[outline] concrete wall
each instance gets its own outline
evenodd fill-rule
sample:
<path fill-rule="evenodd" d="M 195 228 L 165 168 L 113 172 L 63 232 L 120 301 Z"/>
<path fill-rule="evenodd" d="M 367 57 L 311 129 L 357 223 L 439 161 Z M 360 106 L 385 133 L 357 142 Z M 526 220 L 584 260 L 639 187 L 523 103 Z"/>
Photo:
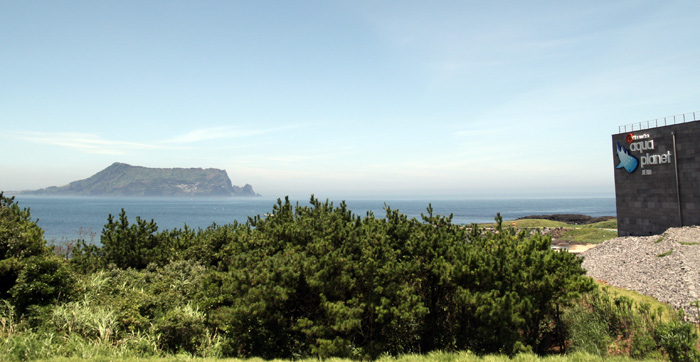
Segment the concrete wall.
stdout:
<path fill-rule="evenodd" d="M 700 121 L 686 123 L 612 135 L 612 144 L 614 165 L 618 227 L 618 236 L 635 236 L 660 234 L 670 227 L 693 225 L 700 225 Z M 629 160 L 626 168 L 617 166 L 624 160 Z M 626 155 L 636 158 L 637 167 L 633 169 L 635 162 Z M 674 133 L 676 141 L 676 149 L 674 149 Z M 676 178 L 676 162 L 679 176 Z M 618 143 L 621 149 L 618 153 Z"/>

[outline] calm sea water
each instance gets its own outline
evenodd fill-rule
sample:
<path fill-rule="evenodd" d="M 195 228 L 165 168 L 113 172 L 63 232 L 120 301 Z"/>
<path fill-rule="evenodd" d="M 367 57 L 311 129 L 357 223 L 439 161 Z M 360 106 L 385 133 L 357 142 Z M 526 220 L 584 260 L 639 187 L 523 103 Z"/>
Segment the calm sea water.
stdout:
<path fill-rule="evenodd" d="M 186 224 L 191 228 L 206 228 L 214 223 L 222 225 L 231 223 L 235 220 L 245 222 L 249 216 L 269 214 L 277 199 L 267 197 L 245 198 L 135 198 L 113 197 L 56 197 L 17 195 L 16 200 L 21 208 L 29 208 L 33 218 L 45 232 L 45 238 L 50 241 L 57 241 L 77 239 L 81 236 L 90 241 L 90 233 L 94 233 L 95 241 L 99 241 L 100 234 L 109 214 L 118 215 L 123 207 L 132 223 L 137 216 L 150 221 L 152 219 L 157 223 L 159 230 L 181 228 Z M 571 213 L 595 216 L 616 216 L 615 198 L 578 198 L 574 199 L 519 199 L 497 200 L 439 199 L 434 200 L 422 199 L 344 199 L 348 206 L 356 215 L 364 216 L 370 210 L 377 217 L 383 217 L 385 204 L 411 217 L 420 218 L 420 213 L 425 213 L 428 205 L 432 204 L 434 214 L 446 215 L 453 214 L 453 222 L 457 224 L 492 222 L 498 212 L 507 220 L 535 214 L 550 214 Z M 294 201 L 302 205 L 308 205 L 309 198 Z M 341 200 L 331 200 L 337 206 Z"/>

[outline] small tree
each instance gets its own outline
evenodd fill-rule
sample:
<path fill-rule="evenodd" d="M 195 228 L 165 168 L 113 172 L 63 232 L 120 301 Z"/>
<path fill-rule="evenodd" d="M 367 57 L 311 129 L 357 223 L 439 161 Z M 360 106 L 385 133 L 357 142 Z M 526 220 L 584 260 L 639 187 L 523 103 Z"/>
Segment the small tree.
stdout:
<path fill-rule="evenodd" d="M 32 220 L 29 209 L 21 209 L 13 197 L 6 197 L 0 191 L 0 298 L 5 299 L 9 297 L 9 291 L 15 284 L 24 260 L 31 257 L 46 254 L 48 250 L 43 235 L 43 230 Z"/>
<path fill-rule="evenodd" d="M 136 216 L 136 223 L 130 225 L 124 209 L 122 209 L 117 220 L 110 214 L 102 232 L 101 241 L 103 245 L 102 250 L 102 255 L 106 264 L 113 263 L 118 267 L 124 269 L 129 267 L 139 269 L 145 268 L 152 260 L 155 254 L 158 244 L 157 224 L 152 220 L 148 222 Z"/>

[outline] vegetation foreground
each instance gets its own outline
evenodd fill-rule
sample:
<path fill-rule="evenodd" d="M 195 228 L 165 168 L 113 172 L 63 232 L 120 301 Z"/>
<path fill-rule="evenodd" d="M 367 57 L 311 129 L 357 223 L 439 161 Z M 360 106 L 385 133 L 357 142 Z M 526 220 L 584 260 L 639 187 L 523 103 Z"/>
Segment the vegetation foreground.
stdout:
<path fill-rule="evenodd" d="M 28 211 L 0 193 L 0 360 L 130 360 L 140 358 L 171 360 L 227 357 L 277 359 L 421 360 L 438 361 L 496 360 L 511 357 L 517 360 L 536 360 L 536 354 L 550 360 L 584 361 L 613 356 L 699 362 L 696 328 L 679 316 L 598 287 L 585 273 L 578 256 L 550 248 L 551 238 L 504 227 L 499 215 L 494 230 L 453 225 L 450 217 L 433 215 L 430 207 L 420 221 L 388 208 L 384 217 L 354 215 L 343 202 L 338 206 L 311 198 L 310 206 L 294 206 L 287 200 L 279 200 L 270 214 L 243 222 L 194 230 L 188 228 L 159 231 L 156 224 L 138 218 L 131 224 L 123 210 L 118 217 L 109 216 L 97 246 L 83 240 L 49 248 Z"/>
<path fill-rule="evenodd" d="M 655 362 L 659 360 L 651 358 L 635 359 L 629 357 L 617 356 L 603 357 L 587 353 L 577 352 L 565 355 L 540 356 L 522 353 L 511 357 L 504 355 L 490 355 L 480 356 L 466 352 L 432 352 L 424 355 L 401 355 L 396 357 L 388 356 L 381 356 L 374 361 L 379 362 L 603 362 Z M 165 357 L 137 358 L 121 358 L 117 359 L 105 357 L 99 357 L 91 358 L 90 361 L 105 362 L 181 362 L 185 361 L 206 362 L 262 362 L 267 361 L 260 358 L 241 359 L 237 358 L 214 358 L 192 357 L 188 355 L 174 355 Z M 357 360 L 339 358 L 320 359 L 316 358 L 294 359 L 294 362 L 354 362 Z M 57 362 L 66 362 L 75 361 L 75 358 L 59 357 L 41 359 L 36 361 Z M 293 360 L 274 359 L 269 362 L 290 362 Z"/>

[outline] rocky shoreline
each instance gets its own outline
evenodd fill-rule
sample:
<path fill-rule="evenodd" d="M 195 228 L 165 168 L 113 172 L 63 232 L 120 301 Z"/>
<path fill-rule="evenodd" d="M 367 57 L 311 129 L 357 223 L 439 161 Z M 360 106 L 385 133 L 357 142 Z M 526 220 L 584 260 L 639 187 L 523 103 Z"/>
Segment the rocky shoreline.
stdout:
<path fill-rule="evenodd" d="M 700 310 L 696 307 L 691 307 L 691 304 L 700 300 L 700 226 L 672 228 L 660 235 L 641 237 L 620 237 L 606 241 L 580 254 L 584 259 L 583 266 L 591 277 L 614 286 L 636 291 L 643 294 L 651 296 L 676 308 L 683 308 L 688 319 L 696 323 L 700 322 Z"/>

